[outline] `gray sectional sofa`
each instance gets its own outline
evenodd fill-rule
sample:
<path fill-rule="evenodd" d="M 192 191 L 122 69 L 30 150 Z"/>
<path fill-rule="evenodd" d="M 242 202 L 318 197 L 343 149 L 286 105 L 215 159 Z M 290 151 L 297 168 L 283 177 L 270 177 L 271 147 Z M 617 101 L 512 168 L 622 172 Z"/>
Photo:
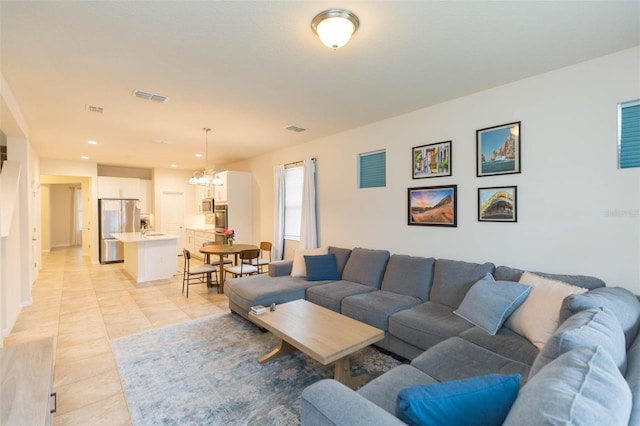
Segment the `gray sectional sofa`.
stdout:
<path fill-rule="evenodd" d="M 316 383 L 303 391 L 301 403 L 301 423 L 312 425 L 405 424 L 402 420 L 410 422 L 403 413 L 398 413 L 398 395 L 402 389 L 416 386 L 456 381 L 496 374 L 520 376 L 520 388 L 504 424 L 640 424 L 640 300 L 626 289 L 605 286 L 604 282 L 594 277 L 545 274 L 534 274 L 590 290 L 563 298 L 557 330 L 540 349 L 513 329 L 508 320 L 494 335 L 456 314 L 471 288 L 489 274 L 499 283 L 507 281 L 517 282 L 524 271 L 506 266 L 391 254 L 387 251 L 356 248 L 352 250 L 330 247 L 327 252 L 335 256 L 339 280 L 307 281 L 305 277 L 290 277 L 291 261 L 274 262 L 270 265 L 269 274 L 228 280 L 225 284 L 230 309 L 246 318 L 251 305 L 281 303 L 303 298 L 384 330 L 386 337 L 375 345 L 410 362 L 394 368 L 354 392 L 330 378 Z"/>

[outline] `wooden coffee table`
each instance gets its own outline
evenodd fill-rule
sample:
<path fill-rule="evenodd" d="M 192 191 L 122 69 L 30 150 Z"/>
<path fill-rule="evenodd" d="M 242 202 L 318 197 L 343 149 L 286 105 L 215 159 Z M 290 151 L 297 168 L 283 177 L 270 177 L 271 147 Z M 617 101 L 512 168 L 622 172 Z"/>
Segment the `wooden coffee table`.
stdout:
<path fill-rule="evenodd" d="M 384 331 L 312 303 L 305 300 L 299 300 L 277 305 L 276 311 L 270 311 L 268 306 L 265 314 L 259 315 L 249 312 L 249 318 L 256 324 L 268 330 L 281 339 L 279 345 L 273 350 L 259 359 L 258 363 L 263 363 L 299 350 L 324 365 L 335 363 L 334 379 L 354 389 L 369 379 L 366 374 L 351 376 L 349 355 L 363 348 L 384 338 Z"/>

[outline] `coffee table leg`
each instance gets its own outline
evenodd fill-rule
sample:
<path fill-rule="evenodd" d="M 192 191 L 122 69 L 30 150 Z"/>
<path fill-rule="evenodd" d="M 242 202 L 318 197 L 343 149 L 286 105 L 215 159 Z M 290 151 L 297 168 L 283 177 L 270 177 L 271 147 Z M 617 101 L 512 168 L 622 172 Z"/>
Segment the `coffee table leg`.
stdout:
<path fill-rule="evenodd" d="M 349 356 L 347 356 L 340 359 L 335 362 L 335 368 L 334 379 L 351 388 L 354 389 L 366 382 L 369 378 L 368 374 L 363 374 L 356 376 L 351 375 L 350 361 Z"/>
<path fill-rule="evenodd" d="M 261 364 L 266 362 L 292 353 L 297 351 L 298 349 L 281 339 L 278 346 L 270 352 L 258 359 L 258 362 Z"/>

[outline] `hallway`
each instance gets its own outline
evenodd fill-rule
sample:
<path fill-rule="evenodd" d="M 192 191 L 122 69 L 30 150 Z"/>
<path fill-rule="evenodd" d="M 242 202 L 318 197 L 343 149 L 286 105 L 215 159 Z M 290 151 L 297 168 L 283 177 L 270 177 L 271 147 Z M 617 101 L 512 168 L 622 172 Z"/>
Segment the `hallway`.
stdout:
<path fill-rule="evenodd" d="M 214 289 L 209 294 L 205 285 L 192 286 L 188 300 L 181 292 L 182 278 L 180 274 L 169 280 L 157 281 L 144 285 L 138 285 L 125 273 L 122 264 L 93 265 L 88 257 L 82 257 L 81 247 L 62 248 L 43 255 L 43 268 L 32 290 L 33 305 L 22 310 L 10 335 L 4 339 L 4 345 L 9 346 L 54 335 L 55 353 L 54 390 L 57 394 L 57 412 L 53 416 L 53 425 L 130 425 L 130 418 L 110 343 L 114 339 L 227 311 L 227 299 Z M 182 257 L 177 257 L 177 265 L 182 270 Z"/>

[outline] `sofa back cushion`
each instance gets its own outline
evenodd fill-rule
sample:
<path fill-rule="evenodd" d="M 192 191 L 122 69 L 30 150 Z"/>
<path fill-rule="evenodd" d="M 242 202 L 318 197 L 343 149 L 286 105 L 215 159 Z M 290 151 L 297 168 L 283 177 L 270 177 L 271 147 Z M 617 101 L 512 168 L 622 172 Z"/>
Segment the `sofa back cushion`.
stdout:
<path fill-rule="evenodd" d="M 394 254 L 390 258 L 385 271 L 381 289 L 390 292 L 416 297 L 424 301 L 428 300 L 433 277 L 433 267 L 435 262 L 434 258 L 415 257 L 411 256 Z"/>
<path fill-rule="evenodd" d="M 627 371 L 625 377 L 632 394 L 632 405 L 633 407 L 629 424 L 632 425 L 640 425 L 640 339 L 636 338 L 636 339 L 627 352 Z"/>
<path fill-rule="evenodd" d="M 439 259 L 435 261 L 433 283 L 431 289 L 430 300 L 453 308 L 457 308 L 464 298 L 467 292 L 474 284 L 488 273 L 492 273 L 495 266 L 493 263 L 488 263 L 480 264 L 461 261 L 443 259 Z"/>
<path fill-rule="evenodd" d="M 345 265 L 342 276 L 343 280 L 357 283 L 373 287 L 379 289 L 381 285 L 385 269 L 390 256 L 389 251 L 383 250 L 376 250 L 355 247 Z"/>
<path fill-rule="evenodd" d="M 615 316 L 606 308 L 591 308 L 577 313 L 564 322 L 548 340 L 532 365 L 529 376 L 529 380 L 545 366 L 561 355 L 579 346 L 591 346 L 600 345 L 607 350 L 623 375 L 626 371 L 626 357 L 625 338 L 621 328 Z"/>
<path fill-rule="evenodd" d="M 568 297 L 563 301 L 560 312 L 560 323 L 575 313 L 585 309 L 601 307 L 607 307 L 616 317 L 620 323 L 626 338 L 626 347 L 629 348 L 631 344 L 637 336 L 640 325 L 640 302 L 636 296 L 628 290 L 620 287 L 605 287 L 592 290 L 586 293 Z"/>
<path fill-rule="evenodd" d="M 560 281 L 591 290 L 596 288 L 605 287 L 605 282 L 598 278 L 590 276 L 575 275 L 552 274 L 541 272 L 531 272 L 540 276 Z M 506 266 L 499 266 L 495 269 L 494 276 L 496 280 L 513 281 L 518 282 L 525 271 L 520 269 L 513 268 Z"/>
<path fill-rule="evenodd" d="M 523 386 L 505 421 L 504 426 L 518 426 L 530 424 L 598 425 L 628 425 L 631 409 L 631 393 L 627 383 L 606 350 L 600 346 L 581 346 L 560 356 L 550 363 Z"/>
<path fill-rule="evenodd" d="M 337 267 L 338 269 L 338 273 L 341 278 L 346 263 L 350 256 L 352 251 L 351 249 L 340 248 L 336 247 L 328 246 L 328 254 L 334 254 L 336 258 Z"/>

